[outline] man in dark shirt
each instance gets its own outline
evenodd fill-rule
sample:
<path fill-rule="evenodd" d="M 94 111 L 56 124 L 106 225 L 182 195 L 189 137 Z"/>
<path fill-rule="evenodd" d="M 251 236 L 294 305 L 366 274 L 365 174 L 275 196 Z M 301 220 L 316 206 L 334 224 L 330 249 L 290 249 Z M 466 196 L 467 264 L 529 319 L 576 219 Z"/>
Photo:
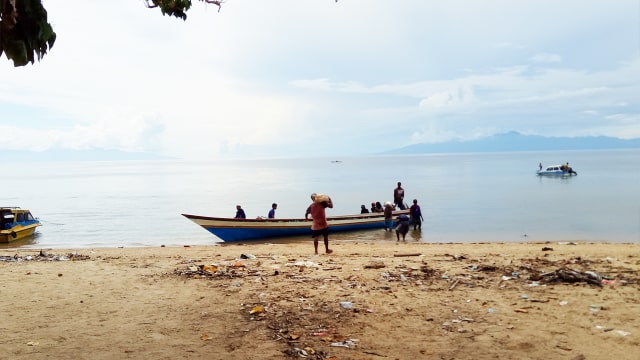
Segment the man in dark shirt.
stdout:
<path fill-rule="evenodd" d="M 394 202 L 397 207 L 401 210 L 405 210 L 406 208 L 404 204 L 404 190 L 401 186 L 401 182 L 397 182 L 397 188 L 394 189 Z"/>
<path fill-rule="evenodd" d="M 246 215 L 244 211 L 241 207 L 241 205 L 237 205 L 236 208 L 237 209 L 236 213 L 235 218 L 242 219 L 246 219 Z"/>
<path fill-rule="evenodd" d="M 273 202 L 272 207 L 268 214 L 268 218 L 272 219 L 275 218 L 275 211 L 277 208 L 277 204 Z"/>
<path fill-rule="evenodd" d="M 413 229 L 416 230 L 417 227 L 420 231 L 421 229 L 421 224 L 424 219 L 423 218 L 420 207 L 417 203 L 417 199 L 413 199 L 413 204 L 410 208 L 410 214 L 411 224 L 413 225 Z"/>

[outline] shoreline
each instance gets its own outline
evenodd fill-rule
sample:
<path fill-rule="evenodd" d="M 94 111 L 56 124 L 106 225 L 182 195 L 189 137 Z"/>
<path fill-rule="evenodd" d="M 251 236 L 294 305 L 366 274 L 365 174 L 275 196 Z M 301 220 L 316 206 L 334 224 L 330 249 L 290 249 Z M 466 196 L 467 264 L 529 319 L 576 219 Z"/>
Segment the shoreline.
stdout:
<path fill-rule="evenodd" d="M 270 239 L 232 242 L 216 241 L 205 243 L 178 244 L 124 245 L 91 245 L 73 246 L 63 245 L 57 246 L 47 245 L 39 246 L 35 244 L 31 244 L 15 246 L 10 246 L 14 243 L 0 243 L 0 252 L 11 250 L 25 250 L 29 251 L 43 249 L 58 250 L 81 249 L 140 248 L 161 248 L 165 247 L 170 248 L 193 247 L 224 246 L 242 245 L 247 246 L 253 246 L 266 244 L 281 245 L 301 245 L 313 242 L 309 239 L 295 239 L 279 238 L 277 239 Z M 408 239 L 405 241 L 400 240 L 399 244 L 413 244 L 430 245 L 449 244 L 462 245 L 485 244 L 558 244 L 562 245 L 583 244 L 640 244 L 640 240 L 619 241 L 605 240 L 586 240 L 582 239 L 570 240 L 515 240 L 511 241 L 491 240 L 457 241 L 424 241 Z M 365 243 L 386 245 L 399 243 L 394 239 L 372 239 L 368 238 L 364 240 L 350 239 L 335 239 L 330 236 L 330 243 L 343 244 L 352 244 Z"/>
<path fill-rule="evenodd" d="M 39 249 L 0 249 L 0 256 L 19 257 L 19 261 L 0 260 L 0 305 L 4 309 L 0 344 L 12 358 L 129 358 L 170 359 L 182 358 L 235 359 L 333 359 L 424 358 L 491 359 L 499 358 L 562 359 L 632 358 L 640 342 L 640 307 L 640 244 L 589 242 L 491 243 L 329 242 L 334 254 L 314 256 L 312 241 L 296 243 L 230 244 L 201 246 L 168 246 L 52 249 L 43 248 L 45 257 L 39 258 Z M 592 272 L 600 276 L 598 285 L 588 279 L 548 281 L 562 269 L 571 269 L 582 275 Z"/>

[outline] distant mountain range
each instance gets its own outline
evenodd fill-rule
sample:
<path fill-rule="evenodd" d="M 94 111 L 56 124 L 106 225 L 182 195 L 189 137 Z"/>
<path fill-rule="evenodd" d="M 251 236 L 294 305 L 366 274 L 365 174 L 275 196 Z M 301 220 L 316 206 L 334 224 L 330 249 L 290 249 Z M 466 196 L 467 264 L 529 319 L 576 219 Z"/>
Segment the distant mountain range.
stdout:
<path fill-rule="evenodd" d="M 640 148 L 640 139 L 631 139 L 627 140 L 604 136 L 590 137 L 549 137 L 533 135 L 526 135 L 513 131 L 480 139 L 468 141 L 453 141 L 441 143 L 426 143 L 416 144 L 387 151 L 382 154 L 413 154 L 438 153 L 483 152 L 539 151 L 556 150 L 591 150 Z"/>
<path fill-rule="evenodd" d="M 631 149 L 640 149 L 640 138 L 626 140 L 617 138 L 601 136 L 593 137 L 549 137 L 533 135 L 524 135 L 518 132 L 513 131 L 480 139 L 467 141 L 452 141 L 440 143 L 422 143 L 394 149 L 379 153 L 378 155 L 446 153 L 541 151 L 576 150 Z M 7 150 L 0 151 L 0 162 L 6 163 L 15 162 L 86 161 L 154 160 L 168 160 L 172 158 L 150 153 L 99 149 L 79 150 L 58 149 L 41 151 Z"/>

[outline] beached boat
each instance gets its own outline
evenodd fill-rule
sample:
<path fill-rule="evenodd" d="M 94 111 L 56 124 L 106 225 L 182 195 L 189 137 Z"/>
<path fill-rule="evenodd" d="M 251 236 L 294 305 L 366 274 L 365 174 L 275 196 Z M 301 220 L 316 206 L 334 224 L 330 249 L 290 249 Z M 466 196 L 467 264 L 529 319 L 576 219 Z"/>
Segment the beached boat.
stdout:
<path fill-rule="evenodd" d="M 566 176 L 579 175 L 572 168 L 567 165 L 553 165 L 537 171 L 537 175 L 542 176 Z"/>
<path fill-rule="evenodd" d="M 244 219 L 211 217 L 187 214 L 181 214 L 222 240 L 228 242 L 267 238 L 311 235 L 311 221 L 303 218 L 261 219 Z M 365 214 L 334 216 L 327 217 L 331 233 L 338 232 L 373 229 L 384 229 L 384 213 L 369 213 Z M 410 210 L 399 210 L 393 212 L 395 218 L 401 214 L 408 214 Z"/>
<path fill-rule="evenodd" d="M 0 207 L 0 243 L 6 243 L 32 235 L 35 231 L 37 227 L 42 225 L 37 218 L 34 218 L 29 210 L 16 207 Z"/>

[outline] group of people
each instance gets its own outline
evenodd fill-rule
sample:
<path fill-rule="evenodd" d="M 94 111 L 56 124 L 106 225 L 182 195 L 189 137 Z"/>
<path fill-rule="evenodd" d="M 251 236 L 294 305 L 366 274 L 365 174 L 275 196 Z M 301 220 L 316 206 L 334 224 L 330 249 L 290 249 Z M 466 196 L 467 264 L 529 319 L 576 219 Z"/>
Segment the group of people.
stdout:
<path fill-rule="evenodd" d="M 360 212 L 361 214 L 368 213 L 380 213 L 384 212 L 383 205 L 379 202 L 371 202 L 371 208 L 367 209 L 365 205 L 361 205 L 361 209 Z"/>
<path fill-rule="evenodd" d="M 560 169 L 565 172 L 569 173 L 570 175 L 573 174 L 577 175 L 577 173 L 570 167 L 568 161 L 567 163 L 560 166 Z"/>
<path fill-rule="evenodd" d="M 371 202 L 371 210 L 367 209 L 365 205 L 361 205 L 361 213 L 384 213 L 384 225 L 385 231 L 391 231 L 395 230 L 398 242 L 400 238 L 404 241 L 411 226 L 416 230 L 421 230 L 421 225 L 424 219 L 419 205 L 417 199 L 413 199 L 413 204 L 409 207 L 405 204 L 404 199 L 405 194 L 400 182 L 398 182 L 393 194 L 394 202 L 386 201 L 384 206 L 379 202 Z M 325 250 L 326 254 L 330 254 L 334 251 L 329 248 L 329 226 L 326 215 L 326 208 L 333 208 L 333 203 L 330 197 L 313 193 L 311 196 L 312 203 L 307 208 L 305 214 L 305 220 L 312 220 L 311 233 L 314 244 L 315 255 L 318 255 L 319 237 L 323 237 Z M 242 219 L 246 219 L 246 214 L 240 205 L 237 205 L 235 218 Z M 403 213 L 398 215 L 394 225 L 393 213 L 397 208 L 401 210 L 409 209 L 409 214 Z M 268 215 L 270 219 L 275 218 L 275 212 L 277 208 L 277 204 L 273 203 Z"/>
<path fill-rule="evenodd" d="M 397 182 L 397 186 L 394 190 L 393 196 L 394 202 L 391 204 L 390 202 L 386 202 L 384 206 L 378 201 L 371 202 L 371 208 L 367 209 L 365 205 L 361 205 L 361 214 L 368 213 L 383 213 L 386 211 L 387 203 L 391 205 L 393 209 L 398 208 L 401 210 L 407 209 L 407 205 L 404 201 L 404 190 L 401 185 L 401 182 Z"/>
<path fill-rule="evenodd" d="M 241 205 L 236 205 L 236 213 L 234 217 L 234 218 L 239 219 L 246 219 L 246 214 L 244 210 L 245 209 L 242 209 Z M 277 203 L 272 203 L 271 209 L 270 209 L 268 213 L 267 218 L 271 218 L 269 219 L 275 218 L 275 212 L 277 208 Z M 259 219 L 263 217 L 258 217 Z"/>
<path fill-rule="evenodd" d="M 392 231 L 394 227 L 393 213 L 396 209 L 396 207 L 401 210 L 409 209 L 409 217 L 405 214 L 400 214 L 396 220 L 395 228 L 398 241 L 402 235 L 403 240 L 404 240 L 411 224 L 415 230 L 421 230 L 421 225 L 423 218 L 420 207 L 415 199 L 410 207 L 404 202 L 405 192 L 400 181 L 394 190 L 393 195 L 394 202 L 392 203 L 388 201 L 383 205 L 379 202 L 371 202 L 371 209 L 367 209 L 365 205 L 361 205 L 361 214 L 368 213 L 384 213 L 384 225 L 385 231 Z"/>
<path fill-rule="evenodd" d="M 397 240 L 398 242 L 401 236 L 403 241 L 404 241 L 411 225 L 413 226 L 413 230 L 421 230 L 421 226 L 424 219 L 419 205 L 417 199 L 413 199 L 413 203 L 409 208 L 409 215 L 403 213 L 398 215 L 396 224 L 395 225 L 395 229 Z M 392 218 L 394 209 L 392 203 L 388 202 L 385 205 L 385 231 L 391 231 L 394 225 L 393 219 Z"/>
<path fill-rule="evenodd" d="M 562 170 L 562 171 L 570 174 L 571 175 L 577 175 L 577 172 L 576 172 L 570 167 L 568 162 L 567 162 L 564 164 L 560 165 L 560 170 Z M 539 170 L 542 171 L 543 167 L 542 163 L 540 161 L 539 166 Z"/>

